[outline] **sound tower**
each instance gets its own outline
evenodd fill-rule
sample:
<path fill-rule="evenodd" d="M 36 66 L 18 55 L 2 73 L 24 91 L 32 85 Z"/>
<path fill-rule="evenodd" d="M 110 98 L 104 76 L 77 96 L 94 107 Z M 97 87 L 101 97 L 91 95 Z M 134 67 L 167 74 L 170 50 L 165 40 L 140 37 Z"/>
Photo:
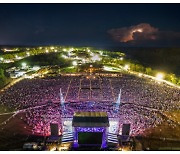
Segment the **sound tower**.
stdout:
<path fill-rule="evenodd" d="M 122 135 L 128 135 L 129 137 L 130 131 L 130 124 L 123 124 L 122 131 Z"/>
<path fill-rule="evenodd" d="M 54 124 L 52 123 L 50 124 L 51 136 L 58 136 L 59 135 L 58 132 L 58 124 Z"/>

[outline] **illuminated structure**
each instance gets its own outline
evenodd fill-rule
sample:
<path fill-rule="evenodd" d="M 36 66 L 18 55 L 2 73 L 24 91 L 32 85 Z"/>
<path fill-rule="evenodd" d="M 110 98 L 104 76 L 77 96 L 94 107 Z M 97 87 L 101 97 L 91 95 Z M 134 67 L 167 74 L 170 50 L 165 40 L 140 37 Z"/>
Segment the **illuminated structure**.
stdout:
<path fill-rule="evenodd" d="M 164 76 L 164 74 L 162 73 L 158 73 L 156 76 L 156 80 L 160 80 L 158 81 L 163 80 Z"/>
<path fill-rule="evenodd" d="M 119 111 L 119 110 L 121 102 L 121 88 L 120 91 L 118 95 L 117 101 L 115 102 L 113 110 L 115 114 L 116 113 Z"/>
<path fill-rule="evenodd" d="M 91 146 L 91 145 L 95 146 L 99 146 L 100 144 L 101 148 L 103 148 L 107 147 L 107 133 L 109 125 L 109 121 L 108 116 L 106 112 L 75 112 L 73 119 L 72 125 L 74 130 L 73 132 L 74 136 L 74 147 L 78 147 L 82 145 Z"/>
<path fill-rule="evenodd" d="M 61 118 L 62 124 L 61 128 L 63 131 L 63 126 L 65 119 L 64 121 L 65 111 L 65 104 L 64 106 L 65 101 L 60 87 L 60 109 L 62 112 Z"/>
<path fill-rule="evenodd" d="M 63 112 L 65 110 L 65 106 L 64 105 L 65 101 L 60 87 L 60 101 Z"/>
<path fill-rule="evenodd" d="M 116 100 L 116 105 L 118 109 L 119 109 L 119 108 L 121 101 L 121 88 L 120 90 L 117 101 Z"/>

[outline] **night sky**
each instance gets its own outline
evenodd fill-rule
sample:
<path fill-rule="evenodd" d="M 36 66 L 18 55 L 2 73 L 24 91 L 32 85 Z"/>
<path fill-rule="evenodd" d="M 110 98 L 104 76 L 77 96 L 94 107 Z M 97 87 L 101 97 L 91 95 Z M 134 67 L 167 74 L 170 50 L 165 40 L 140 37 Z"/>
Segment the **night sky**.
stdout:
<path fill-rule="evenodd" d="M 62 45 L 85 46 L 96 46 L 100 47 L 117 46 L 172 46 L 170 47 L 180 46 L 180 4 L 0 4 L 0 45 Z"/>

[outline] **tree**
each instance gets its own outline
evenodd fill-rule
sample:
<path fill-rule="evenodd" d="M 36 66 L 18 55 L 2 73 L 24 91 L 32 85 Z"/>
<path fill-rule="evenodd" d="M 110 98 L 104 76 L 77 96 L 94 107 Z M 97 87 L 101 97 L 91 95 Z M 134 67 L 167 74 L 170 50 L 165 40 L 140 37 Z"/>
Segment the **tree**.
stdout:
<path fill-rule="evenodd" d="M 149 75 L 153 74 L 152 73 L 152 69 L 150 67 L 146 67 L 148 68 L 145 68 L 145 73 Z"/>
<path fill-rule="evenodd" d="M 4 74 L 4 70 L 0 68 L 0 87 L 3 87 L 5 85 L 6 79 L 6 78 Z"/>
<path fill-rule="evenodd" d="M 178 83 L 178 80 L 176 76 L 174 76 L 176 75 L 171 73 L 166 75 L 166 80 L 167 80 L 175 84 Z"/>
<path fill-rule="evenodd" d="M 5 79 L 4 70 L 0 68 L 0 79 Z"/>

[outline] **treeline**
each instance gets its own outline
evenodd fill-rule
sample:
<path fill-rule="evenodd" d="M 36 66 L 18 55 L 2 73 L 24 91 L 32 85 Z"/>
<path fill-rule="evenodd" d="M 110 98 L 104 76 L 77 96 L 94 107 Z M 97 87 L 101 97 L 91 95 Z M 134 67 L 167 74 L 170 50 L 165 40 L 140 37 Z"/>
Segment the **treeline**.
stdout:
<path fill-rule="evenodd" d="M 32 67 L 36 65 L 41 66 L 57 65 L 63 68 L 63 67 L 67 67 L 72 65 L 72 61 L 70 60 L 65 59 L 61 57 L 61 53 L 47 53 L 45 54 L 40 54 L 24 58 L 24 59 L 17 61 L 13 63 L 9 63 L 5 64 L 1 63 L 0 66 L 0 88 L 4 87 L 10 80 L 9 76 L 6 72 L 5 70 L 10 67 L 16 66 L 17 67 L 21 67 L 23 61 L 24 62 L 29 66 L 33 66 Z"/>
<path fill-rule="evenodd" d="M 139 61 L 136 59 L 129 56 L 125 56 L 127 57 L 123 60 L 110 58 L 109 57 L 103 58 L 102 63 L 105 65 L 115 66 L 123 66 L 128 65 L 129 69 L 132 71 L 133 71 L 149 75 L 154 76 L 155 76 L 160 72 L 164 74 L 164 79 L 178 85 L 180 85 L 180 76 L 179 76 L 171 71 L 164 71 L 166 70 L 161 67 L 158 69 L 158 66 L 154 67 L 151 67 L 150 64 L 148 65 Z M 176 63 L 178 65 L 175 65 L 177 68 L 178 69 L 179 64 L 177 60 Z"/>
<path fill-rule="evenodd" d="M 31 48 L 31 49 L 27 51 L 26 49 L 23 50 L 22 48 L 21 50 L 17 52 L 7 53 L 2 54 L 1 57 L 2 57 L 7 60 L 7 59 L 12 60 L 10 59 L 14 59 L 18 57 L 24 57 L 28 56 L 27 52 L 28 53 L 30 54 L 28 55 L 39 55 L 37 54 L 45 53 L 45 49 L 41 49 L 41 50 L 37 48 Z"/>
<path fill-rule="evenodd" d="M 15 61 L 15 66 L 21 66 L 22 62 L 25 62 L 28 66 L 32 66 L 36 65 L 41 66 L 56 65 L 60 66 L 61 67 L 66 67 L 71 66 L 72 63 L 70 62 L 72 61 L 62 58 L 60 53 L 47 53 L 45 54 L 41 54 L 28 57 L 23 59 L 16 62 Z"/>
<path fill-rule="evenodd" d="M 7 76 L 7 74 L 6 74 L 4 69 L 2 68 L 0 68 L 0 88 L 4 87 L 9 81 L 9 78 Z"/>
<path fill-rule="evenodd" d="M 144 67 L 143 65 L 131 62 L 129 65 L 130 65 L 130 70 L 135 71 L 141 73 L 148 74 L 146 75 L 156 76 L 156 75 L 159 71 L 160 70 L 156 70 L 149 67 Z M 180 77 L 179 77 L 176 75 L 172 73 L 165 73 L 165 75 L 164 79 L 178 85 L 180 85 Z"/>
<path fill-rule="evenodd" d="M 164 72 L 176 74 L 178 76 L 180 76 L 180 48 L 128 48 L 127 47 L 126 52 L 129 56 L 131 58 L 138 61 L 138 62 L 147 67 L 151 67 L 153 69 L 159 70 Z"/>

